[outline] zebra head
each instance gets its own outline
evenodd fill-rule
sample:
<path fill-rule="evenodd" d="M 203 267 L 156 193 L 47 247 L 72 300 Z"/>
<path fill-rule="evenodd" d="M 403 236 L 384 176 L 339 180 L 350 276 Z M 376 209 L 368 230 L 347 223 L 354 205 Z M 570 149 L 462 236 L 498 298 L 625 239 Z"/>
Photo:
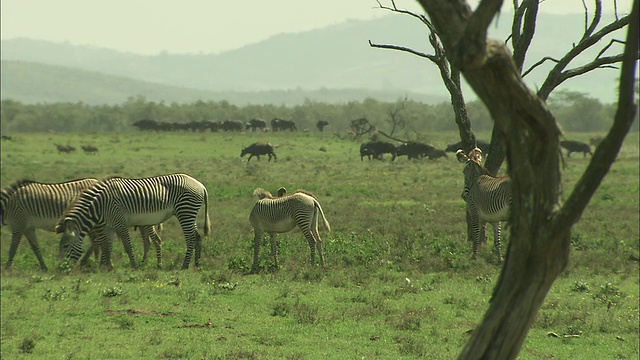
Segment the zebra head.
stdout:
<path fill-rule="evenodd" d="M 458 161 L 465 164 L 463 172 L 465 178 L 464 189 L 461 195 L 462 199 L 468 201 L 470 189 L 477 180 L 480 175 L 490 175 L 489 171 L 481 164 L 482 156 L 482 151 L 478 148 L 473 148 L 468 155 L 461 149 L 457 149 L 456 156 Z"/>
<path fill-rule="evenodd" d="M 60 252 L 63 252 L 74 261 L 79 259 L 83 252 L 82 245 L 84 237 L 94 228 L 101 226 L 102 218 L 98 216 L 96 209 L 98 205 L 96 199 L 98 198 L 97 194 L 92 187 L 84 191 L 74 199 L 58 221 L 55 227 L 55 232 L 61 235 L 60 248 Z"/>

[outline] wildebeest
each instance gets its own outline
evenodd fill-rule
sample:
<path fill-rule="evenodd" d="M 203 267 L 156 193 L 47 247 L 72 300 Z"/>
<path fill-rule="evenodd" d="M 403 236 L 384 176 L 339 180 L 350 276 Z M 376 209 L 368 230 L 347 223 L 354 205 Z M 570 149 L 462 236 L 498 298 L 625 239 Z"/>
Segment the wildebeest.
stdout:
<path fill-rule="evenodd" d="M 226 131 L 242 131 L 244 127 L 242 122 L 238 120 L 226 120 L 221 123 L 220 128 L 221 130 Z"/>
<path fill-rule="evenodd" d="M 584 158 L 587 154 L 592 155 L 591 147 L 587 144 L 579 141 L 569 140 L 562 140 L 564 141 L 560 141 L 560 146 L 564 148 L 568 151 L 567 155 L 570 159 L 570 154 L 573 152 L 582 152 Z"/>
<path fill-rule="evenodd" d="M 14 139 L 10 136 L 6 135 L 1 135 L 1 139 L 4 140 L 12 140 Z"/>
<path fill-rule="evenodd" d="M 458 149 L 462 149 L 466 152 L 470 151 L 472 149 L 463 149 L 463 145 L 462 140 L 458 142 L 453 144 L 448 145 L 445 149 L 446 152 L 451 152 L 455 153 Z M 481 149 L 482 151 L 485 155 L 489 154 L 490 150 L 490 143 L 487 142 L 482 140 L 476 140 L 476 147 Z"/>
<path fill-rule="evenodd" d="M 362 143 L 360 146 L 360 150 L 361 162 L 365 156 L 370 160 L 372 155 L 374 155 L 372 150 L 368 148 L 367 147 L 368 143 Z"/>
<path fill-rule="evenodd" d="M 370 141 L 372 142 L 363 143 L 360 148 L 361 161 L 364 158 L 362 157 L 367 156 L 370 160 L 372 156 L 375 159 L 382 160 L 382 155 L 386 153 L 391 154 L 393 160 L 396 155 L 396 147 L 391 143 L 383 141 Z"/>
<path fill-rule="evenodd" d="M 448 157 L 445 151 L 440 149 L 432 148 L 434 149 L 430 149 L 426 154 L 426 158 L 427 157 L 431 160 L 437 159 L 441 157 L 445 157 L 446 158 Z"/>
<path fill-rule="evenodd" d="M 251 154 L 248 159 L 247 162 L 255 155 L 260 161 L 260 155 L 269 155 L 269 162 L 273 156 L 274 161 L 277 160 L 273 145 L 269 143 L 255 143 L 243 149 L 240 156 L 243 157 L 247 154 Z"/>
<path fill-rule="evenodd" d="M 591 137 L 589 141 L 590 145 L 597 147 L 604 139 L 602 136 L 597 136 L 595 137 Z"/>
<path fill-rule="evenodd" d="M 432 145 L 411 141 L 397 146 L 395 155 L 393 159 L 394 161 L 397 156 L 406 156 L 410 159 L 418 159 L 427 156 L 430 151 L 435 149 Z"/>
<path fill-rule="evenodd" d="M 133 123 L 132 126 L 137 127 L 138 127 L 138 129 L 142 131 L 153 130 L 158 130 L 158 123 L 156 120 L 150 119 L 142 119 L 144 120 L 140 120 Z"/>
<path fill-rule="evenodd" d="M 84 152 L 88 154 L 94 154 L 98 152 L 98 148 L 92 145 L 82 145 L 81 147 Z"/>
<path fill-rule="evenodd" d="M 324 127 L 330 124 L 329 123 L 329 122 L 325 120 L 319 120 L 316 125 L 316 126 L 320 132 L 323 132 Z"/>
<path fill-rule="evenodd" d="M 70 153 L 76 151 L 76 148 L 70 145 L 61 145 L 57 144 L 55 145 L 59 153 Z"/>
<path fill-rule="evenodd" d="M 262 119 L 259 119 L 255 118 L 248 121 L 245 126 L 247 130 L 251 129 L 252 131 L 256 131 L 256 129 L 262 130 L 266 129 L 267 125 L 266 121 Z"/>
<path fill-rule="evenodd" d="M 292 120 L 287 120 L 276 118 L 275 118 L 271 120 L 271 126 L 273 131 L 283 131 L 288 130 L 293 131 L 297 131 L 296 123 Z"/>

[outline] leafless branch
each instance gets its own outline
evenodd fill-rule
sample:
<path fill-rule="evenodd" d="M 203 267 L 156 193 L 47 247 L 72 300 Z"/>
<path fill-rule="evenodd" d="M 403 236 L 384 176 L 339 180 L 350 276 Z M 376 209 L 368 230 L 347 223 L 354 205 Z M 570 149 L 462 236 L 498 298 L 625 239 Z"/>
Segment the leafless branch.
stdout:
<path fill-rule="evenodd" d="M 399 13 L 408 15 L 414 17 L 418 19 L 425 24 L 429 22 L 427 18 L 423 15 L 412 12 L 405 9 L 401 9 L 397 7 L 394 0 L 391 0 L 392 7 L 387 6 L 383 5 L 382 4 L 379 0 L 376 0 L 379 6 L 379 8 Z"/>
<path fill-rule="evenodd" d="M 426 54 L 422 52 L 414 50 L 410 48 L 402 46 L 383 44 L 378 44 L 374 43 L 370 40 L 369 39 L 369 44 L 371 47 L 378 48 L 395 50 L 407 52 L 416 55 L 420 57 L 426 58 L 434 62 L 436 62 L 436 57 L 433 55 Z"/>
<path fill-rule="evenodd" d="M 551 61 L 557 63 L 560 61 L 556 59 L 548 56 L 543 58 L 534 64 L 527 70 L 522 74 L 522 77 L 524 77 L 534 70 L 537 67 L 541 65 L 545 62 L 547 61 Z"/>
<path fill-rule="evenodd" d="M 585 69 L 591 70 L 608 66 L 604 66 L 620 60 L 619 56 L 602 57 L 603 53 L 611 48 L 613 43 L 624 43 L 619 40 L 614 40 L 608 44 L 601 50 L 592 63 L 584 65 L 578 68 L 565 70 L 573 60 L 585 51 L 596 44 L 606 36 L 628 25 L 629 21 L 629 15 L 625 16 L 601 28 L 600 30 L 593 32 L 599 20 L 601 4 L 599 0 L 596 3 L 596 14 L 593 21 L 585 31 L 580 41 L 576 44 L 559 60 L 551 71 L 538 91 L 538 95 L 543 99 L 547 99 L 552 90 L 554 89 L 567 79 L 574 76 L 568 76 L 568 74 L 583 74 Z M 529 74 L 533 67 L 525 72 Z"/>
<path fill-rule="evenodd" d="M 612 45 L 616 43 L 624 45 L 625 43 L 626 42 L 616 39 L 611 39 L 609 43 L 597 54 L 596 59 L 603 55 Z"/>

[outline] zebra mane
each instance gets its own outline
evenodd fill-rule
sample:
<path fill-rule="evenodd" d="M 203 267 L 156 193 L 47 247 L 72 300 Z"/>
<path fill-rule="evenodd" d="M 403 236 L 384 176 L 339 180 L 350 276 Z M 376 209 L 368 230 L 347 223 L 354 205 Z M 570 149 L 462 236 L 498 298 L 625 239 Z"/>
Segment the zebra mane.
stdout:
<path fill-rule="evenodd" d="M 16 181 L 15 181 L 7 187 L 2 188 L 2 196 L 7 198 L 13 196 L 13 194 L 21 188 L 30 184 L 36 183 L 36 181 L 27 179 L 21 179 Z"/>
<path fill-rule="evenodd" d="M 253 191 L 253 195 L 257 197 L 259 200 L 267 198 L 271 199 L 274 198 L 270 192 L 262 188 L 257 188 Z"/>
<path fill-rule="evenodd" d="M 114 179 L 120 179 L 123 177 L 116 175 L 110 175 L 105 177 L 100 180 L 102 182 L 107 182 Z"/>
<path fill-rule="evenodd" d="M 35 180 L 25 179 L 19 179 L 7 187 L 10 188 L 17 190 L 17 189 L 22 187 L 36 182 Z"/>
<path fill-rule="evenodd" d="M 284 198 L 293 196 L 297 194 L 304 194 L 313 198 L 317 201 L 317 197 L 311 192 L 303 189 L 299 189 L 292 193 L 287 193 L 285 187 L 278 188 L 279 197 L 275 197 L 268 191 L 261 188 L 256 188 L 252 194 L 260 200 L 267 198 L 268 199 L 273 199 Z"/>

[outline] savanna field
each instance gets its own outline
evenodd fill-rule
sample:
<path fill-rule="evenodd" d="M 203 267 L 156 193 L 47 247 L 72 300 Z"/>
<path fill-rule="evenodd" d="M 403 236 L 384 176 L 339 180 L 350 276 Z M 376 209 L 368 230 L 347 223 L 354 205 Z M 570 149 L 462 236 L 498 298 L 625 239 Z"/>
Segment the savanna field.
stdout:
<path fill-rule="evenodd" d="M 200 269 L 180 270 L 185 250 L 185 241 L 175 217 L 166 222 L 162 231 L 164 268 L 157 270 L 154 257 L 133 270 L 119 240 L 113 243 L 113 271 L 101 271 L 92 257 L 87 268 L 73 266 L 57 259 L 59 237 L 52 233 L 35 230 L 49 271 L 43 273 L 24 236 L 12 267 L 6 270 L 11 234 L 7 227 L 2 227 L 1 314 L 1 354 L 3 359 L 322 359 L 454 359 L 485 312 L 500 271 L 489 236 L 476 261 L 471 260 L 471 244 L 466 241 L 465 204 L 460 196 L 463 186 L 462 166 L 451 152 L 447 159 L 429 160 L 359 160 L 359 142 L 335 134 L 314 131 L 291 133 L 15 133 L 1 144 L 1 182 L 3 187 L 23 177 L 43 182 L 59 182 L 86 177 L 145 177 L 185 171 L 208 187 L 212 233 L 204 239 Z M 519 359 L 637 359 L 639 351 L 639 161 L 638 132 L 629 134 L 617 159 L 570 235 L 572 242 L 569 268 L 555 281 L 524 343 Z M 248 274 L 252 262 L 253 230 L 247 218 L 256 199 L 251 193 L 259 186 L 275 193 L 280 186 L 311 191 L 316 195 L 332 228 L 330 234 L 320 228 L 327 268 L 309 265 L 309 246 L 299 229 L 279 236 L 280 269 L 274 270 L 267 240 L 260 250 L 259 274 Z M 574 153 L 563 170 L 563 192 L 567 197 L 591 159 Z M 240 158 L 241 149 L 256 141 L 268 141 L 276 146 L 277 161 Z M 456 132 L 431 134 L 425 141 L 441 148 L 458 140 Z M 131 231 L 136 260 L 142 261 L 141 234 Z M 569 133 L 566 138 L 584 141 L 597 134 Z M 76 146 L 75 153 L 58 153 L 55 144 Z M 96 154 L 83 154 L 80 145 L 92 145 L 99 149 Z M 508 228 L 503 231 L 505 245 L 510 241 Z M 197 221 L 202 234 L 203 208 Z"/>

